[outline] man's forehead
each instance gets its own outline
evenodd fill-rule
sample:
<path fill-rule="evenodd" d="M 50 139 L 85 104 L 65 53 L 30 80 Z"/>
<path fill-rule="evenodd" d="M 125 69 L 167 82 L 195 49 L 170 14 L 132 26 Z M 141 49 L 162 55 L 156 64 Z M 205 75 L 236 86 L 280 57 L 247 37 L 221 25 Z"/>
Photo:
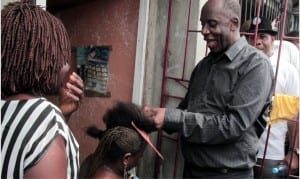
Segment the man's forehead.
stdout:
<path fill-rule="evenodd" d="M 214 19 L 218 17 L 218 16 L 222 16 L 222 14 L 224 14 L 223 8 L 222 8 L 218 5 L 216 6 L 204 6 L 202 9 L 200 17 L 200 21 L 202 18 L 202 20 L 207 19 L 205 20 L 210 19 Z"/>
<path fill-rule="evenodd" d="M 259 30 L 257 34 L 263 36 L 270 36 L 272 35 L 266 32 L 259 32 Z"/>
<path fill-rule="evenodd" d="M 272 36 L 272 35 L 268 33 L 264 32 L 257 32 L 257 38 L 261 38 L 263 37 L 266 38 L 264 37 L 271 38 Z M 255 36 L 253 35 L 250 36 L 251 39 L 255 39 Z"/>
<path fill-rule="evenodd" d="M 223 17 L 225 16 L 221 14 L 223 13 L 217 12 L 215 13 L 202 13 L 200 17 L 200 21 L 202 22 L 206 21 L 210 21 L 215 20 L 213 21 L 218 21 Z"/>

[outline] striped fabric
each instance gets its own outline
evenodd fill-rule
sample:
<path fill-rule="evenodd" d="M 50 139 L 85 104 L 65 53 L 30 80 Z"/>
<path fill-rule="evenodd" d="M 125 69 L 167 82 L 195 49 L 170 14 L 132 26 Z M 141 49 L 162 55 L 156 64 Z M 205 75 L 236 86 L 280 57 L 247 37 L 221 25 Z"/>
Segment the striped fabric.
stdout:
<path fill-rule="evenodd" d="M 25 170 L 35 165 L 46 150 L 57 134 L 61 135 L 66 141 L 66 151 L 68 158 L 68 179 L 77 178 L 77 174 L 79 167 L 79 146 L 74 136 L 65 122 L 61 112 L 57 107 L 44 98 L 34 98 L 36 99 L 24 100 L 13 100 L 9 101 L 1 100 L 1 161 L 1 178 L 23 178 Z"/>

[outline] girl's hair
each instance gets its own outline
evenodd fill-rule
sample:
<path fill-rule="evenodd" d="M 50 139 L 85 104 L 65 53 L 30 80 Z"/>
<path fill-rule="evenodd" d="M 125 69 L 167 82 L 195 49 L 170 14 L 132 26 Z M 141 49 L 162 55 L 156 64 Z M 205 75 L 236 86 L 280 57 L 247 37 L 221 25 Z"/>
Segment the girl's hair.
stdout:
<path fill-rule="evenodd" d="M 99 130 L 94 126 L 92 126 L 87 129 L 87 132 L 90 136 L 99 138 L 100 141 L 95 151 L 92 155 L 92 159 L 87 170 L 86 177 L 92 177 L 96 172 L 100 165 L 106 162 L 115 162 L 121 159 L 126 153 L 130 153 L 134 154 L 142 151 L 145 147 L 146 143 L 138 133 L 133 129 L 121 126 L 114 127 L 104 131 Z"/>
<path fill-rule="evenodd" d="M 69 61 L 71 54 L 70 42 L 65 28 L 61 21 L 40 7 L 24 2 L 15 2 L 7 5 L 1 12 L 1 83 L 2 97 L 5 97 L 23 92 L 36 94 L 39 95 L 57 93 L 61 83 L 60 72 L 63 66 Z"/>
<path fill-rule="evenodd" d="M 82 166 L 80 174 L 83 177 L 92 177 L 103 162 L 112 161 L 110 162 L 115 162 L 123 157 L 125 153 L 130 153 L 134 154 L 139 152 L 143 150 L 147 143 L 138 133 L 131 124 L 132 120 L 138 127 L 147 132 L 149 132 L 154 129 L 147 118 L 140 107 L 132 103 L 129 103 L 118 101 L 112 108 L 107 110 L 103 117 L 103 121 L 104 121 L 106 125 L 106 131 L 101 130 L 94 126 L 91 126 L 87 128 L 86 132 L 89 136 L 100 139 L 99 144 L 94 153 L 89 156 L 86 160 L 86 166 Z"/>
<path fill-rule="evenodd" d="M 154 124 L 150 123 L 146 116 L 143 112 L 140 106 L 132 103 L 119 102 L 121 101 L 117 102 L 115 106 L 110 109 L 105 113 L 103 117 L 103 121 L 105 122 L 107 129 L 117 126 L 125 126 L 131 128 L 133 128 L 131 124 L 131 121 L 135 121 L 133 122 L 141 129 L 148 133 L 155 130 Z"/>

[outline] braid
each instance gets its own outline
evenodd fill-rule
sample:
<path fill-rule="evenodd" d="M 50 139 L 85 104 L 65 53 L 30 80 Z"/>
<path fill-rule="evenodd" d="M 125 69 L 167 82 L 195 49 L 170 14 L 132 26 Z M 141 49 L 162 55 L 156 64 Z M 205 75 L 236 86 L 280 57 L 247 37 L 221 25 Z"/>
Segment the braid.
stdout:
<path fill-rule="evenodd" d="M 56 93 L 60 86 L 60 72 L 62 67 L 67 63 L 71 56 L 70 42 L 66 30 L 61 21 L 40 7 L 23 2 L 15 2 L 7 5 L 1 12 L 1 64 L 1 69 L 2 97 L 8 96 L 24 92 L 30 92 L 38 94 L 49 94 Z"/>
<path fill-rule="evenodd" d="M 145 144 L 145 143 L 141 137 L 135 130 L 125 127 L 118 126 L 107 130 L 103 135 L 98 146 L 93 154 L 93 158 L 91 162 L 91 164 L 87 172 L 87 177 L 92 177 L 103 162 L 110 161 L 110 162 L 114 162 L 122 158 L 122 156 L 126 153 L 133 153 L 133 154 L 138 152 L 142 149 Z"/>

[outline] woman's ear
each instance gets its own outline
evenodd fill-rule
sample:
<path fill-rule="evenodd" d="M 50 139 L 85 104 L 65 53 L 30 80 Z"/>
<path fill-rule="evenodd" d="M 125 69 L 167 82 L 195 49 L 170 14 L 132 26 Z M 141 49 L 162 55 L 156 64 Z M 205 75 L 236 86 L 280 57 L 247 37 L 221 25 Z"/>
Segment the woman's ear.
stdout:
<path fill-rule="evenodd" d="M 131 162 L 132 154 L 132 153 L 125 153 L 123 157 L 123 162 L 124 166 L 129 166 L 127 165 Z"/>

